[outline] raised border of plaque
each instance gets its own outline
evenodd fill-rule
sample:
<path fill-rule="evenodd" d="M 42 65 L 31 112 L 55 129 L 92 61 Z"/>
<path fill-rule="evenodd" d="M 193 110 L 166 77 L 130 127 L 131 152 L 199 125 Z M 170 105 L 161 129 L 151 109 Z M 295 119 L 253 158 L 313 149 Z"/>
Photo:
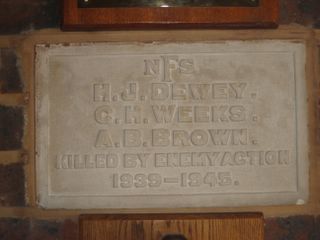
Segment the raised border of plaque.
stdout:
<path fill-rule="evenodd" d="M 227 207 L 261 205 L 305 204 L 308 199 L 308 171 L 307 96 L 305 72 L 306 48 L 304 43 L 281 40 L 264 40 L 260 41 L 232 41 L 196 43 L 99 43 L 36 45 L 36 152 L 37 192 L 39 206 L 47 208 L 165 208 L 190 207 Z M 159 104 L 163 101 L 163 105 L 175 103 L 181 107 L 177 111 L 177 123 L 171 123 L 170 117 L 157 124 L 163 107 L 149 109 L 146 114 L 153 112 L 153 124 L 140 117 L 132 104 L 147 107 L 151 104 Z M 95 163 L 88 159 L 88 166 L 75 166 L 81 156 L 73 153 L 77 151 L 95 151 Z M 123 135 L 123 142 L 114 143 L 105 127 Z M 114 111 L 125 111 L 124 118 L 108 118 L 111 105 L 115 105 Z M 179 154 L 179 166 L 167 161 L 171 152 Z M 225 140 L 233 142 L 230 147 L 222 138 L 214 138 L 223 131 L 234 137 Z M 145 93 L 152 92 L 152 98 L 146 94 L 136 97 L 131 94 L 146 86 Z M 140 142 L 140 128 L 146 130 L 149 137 Z M 207 153 L 206 166 L 196 153 Z M 221 159 L 215 162 L 211 159 L 218 153 L 224 153 Z M 231 159 L 230 151 L 244 151 Z M 207 90 L 211 93 L 204 100 L 200 93 Z M 106 155 L 113 152 L 122 156 L 116 159 Z M 212 124 L 208 123 L 207 110 L 212 114 Z M 204 83 L 194 88 L 195 80 Z M 172 96 L 171 101 L 167 95 L 166 85 Z M 210 108 L 201 108 L 200 104 L 209 104 Z M 241 104 L 247 108 L 245 116 L 242 110 Z M 167 133 L 173 138 L 172 142 L 165 137 Z M 197 156 L 195 162 L 191 159 L 194 152 Z M 186 86 L 190 95 L 186 96 Z M 195 105 L 194 109 L 186 105 Z M 109 89 L 113 83 L 115 88 Z M 141 185 L 144 178 L 145 184 Z"/>
<path fill-rule="evenodd" d="M 108 8 L 104 7 L 88 8 L 82 8 L 78 6 L 78 0 L 64 0 L 63 7 L 63 19 L 62 28 L 65 30 L 87 30 L 110 29 L 122 29 L 169 28 L 201 28 L 224 27 L 228 28 L 245 27 L 265 27 L 269 28 L 276 27 L 278 22 L 279 8 L 279 0 L 259 0 L 259 6 L 251 7 L 224 6 L 222 7 L 192 7 L 188 6 L 180 7 L 119 7 Z"/>

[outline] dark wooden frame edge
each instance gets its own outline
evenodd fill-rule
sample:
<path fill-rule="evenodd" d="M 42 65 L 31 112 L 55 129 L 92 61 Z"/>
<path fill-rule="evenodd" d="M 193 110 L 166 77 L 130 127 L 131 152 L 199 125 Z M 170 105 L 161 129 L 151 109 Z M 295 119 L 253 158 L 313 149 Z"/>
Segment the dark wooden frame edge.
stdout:
<path fill-rule="evenodd" d="M 109 29 L 113 30 L 134 29 L 161 29 L 194 28 L 256 28 L 260 27 L 267 28 L 274 28 L 278 26 L 279 6 L 279 0 L 261 0 L 259 7 L 184 7 L 162 8 L 96 8 L 78 8 L 77 0 L 64 0 L 63 5 L 63 15 L 62 30 L 102 30 Z"/>

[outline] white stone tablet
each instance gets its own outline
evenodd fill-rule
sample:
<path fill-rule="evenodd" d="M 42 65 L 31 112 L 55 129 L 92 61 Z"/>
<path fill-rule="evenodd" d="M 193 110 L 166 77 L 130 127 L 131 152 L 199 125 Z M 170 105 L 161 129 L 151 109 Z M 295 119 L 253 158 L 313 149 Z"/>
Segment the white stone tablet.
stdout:
<path fill-rule="evenodd" d="M 304 204 L 308 198 L 308 149 L 307 126 L 307 98 L 305 68 L 305 44 L 287 41 L 227 41 L 216 43 L 104 43 L 72 45 L 37 45 L 36 50 L 36 150 L 37 192 L 39 205 L 46 208 L 164 208 L 294 204 Z"/>

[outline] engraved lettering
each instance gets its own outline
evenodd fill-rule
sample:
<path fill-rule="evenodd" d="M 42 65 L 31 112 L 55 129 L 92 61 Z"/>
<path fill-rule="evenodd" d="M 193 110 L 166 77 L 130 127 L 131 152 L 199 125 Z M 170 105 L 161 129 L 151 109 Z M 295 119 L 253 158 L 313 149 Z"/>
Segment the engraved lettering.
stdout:
<path fill-rule="evenodd" d="M 232 185 L 232 176 L 230 172 L 208 172 L 204 175 L 198 172 L 193 172 L 189 173 L 183 172 L 181 175 L 181 186 L 184 187 L 199 187 L 204 184 L 211 186 L 209 187 L 227 186 Z"/>
<path fill-rule="evenodd" d="M 306 164 L 299 159 L 306 158 L 305 139 L 305 118 L 300 116 L 304 111 L 297 111 L 296 106 L 304 106 L 304 84 L 301 80 L 304 61 L 295 62 L 291 59 L 303 52 L 303 46 L 288 46 L 282 43 L 271 43 L 269 53 L 263 43 L 246 44 L 244 51 L 233 53 L 240 43 L 226 43 L 226 52 L 220 50 L 225 48 L 219 43 L 217 48 L 212 48 L 210 43 L 193 44 L 189 49 L 183 44 L 153 44 L 141 45 L 119 44 L 107 46 L 97 46 L 91 50 L 91 46 L 73 46 L 69 54 L 55 46 L 47 52 L 47 46 L 37 46 L 41 51 L 39 61 L 50 60 L 39 64 L 40 70 L 36 75 L 41 77 L 37 96 L 39 124 L 37 154 L 40 161 L 45 161 L 40 170 L 49 174 L 39 174 L 39 189 L 48 189 L 39 196 L 41 206 L 52 208 L 63 202 L 66 208 L 77 206 L 84 207 L 158 207 L 164 204 L 166 196 L 189 196 L 184 206 L 194 205 L 195 198 L 200 206 L 232 204 L 236 201 L 226 199 L 238 192 L 242 202 L 249 199 L 248 204 L 274 204 L 277 195 L 282 195 L 279 204 L 294 201 L 307 200 L 305 176 Z M 178 205 L 169 199 L 169 207 Z M 47 140 L 46 145 L 41 146 L 41 140 Z M 251 202 L 250 195 L 258 195 Z M 263 51 L 256 51 L 258 44 Z M 82 196 L 89 196 L 90 203 Z"/>
<path fill-rule="evenodd" d="M 149 174 L 148 177 L 149 185 L 148 183 L 149 187 L 159 187 L 161 185 L 162 181 L 161 175 L 159 174 Z"/>
<path fill-rule="evenodd" d="M 206 166 L 207 164 L 208 158 L 207 153 L 203 152 L 193 152 L 192 155 L 192 166 Z"/>
<path fill-rule="evenodd" d="M 106 166 L 106 162 L 105 155 L 103 154 L 97 154 L 96 157 L 96 167 L 99 168 L 105 168 Z"/>
<path fill-rule="evenodd" d="M 124 161 L 123 162 L 124 168 L 135 168 L 137 166 L 138 156 L 135 154 L 124 154 L 124 159 L 123 159 Z"/>
<path fill-rule="evenodd" d="M 172 143 L 172 146 L 191 146 L 189 145 L 198 146 L 205 146 L 209 144 L 209 140 L 214 145 L 248 145 L 249 141 L 248 133 L 248 129 L 196 129 L 192 131 L 180 130 L 170 130 L 162 128 L 160 129 L 152 129 L 152 146 L 168 146 Z"/>
<path fill-rule="evenodd" d="M 99 107 L 98 107 L 95 112 L 95 119 L 98 123 L 103 124 L 108 124 L 112 123 L 113 119 L 112 115 L 113 111 L 111 107 L 107 105 Z"/>
<path fill-rule="evenodd" d="M 192 155 L 189 153 L 181 153 L 180 156 L 180 166 L 183 167 L 187 167 L 192 166 Z"/>
<path fill-rule="evenodd" d="M 225 165 L 232 166 L 234 165 L 234 159 L 232 157 L 231 152 L 224 152 L 223 155 L 222 160 L 220 165 L 223 166 L 227 166 Z"/>
<path fill-rule="evenodd" d="M 247 151 L 247 154 L 250 165 L 264 165 L 264 152 L 262 151 Z"/>
<path fill-rule="evenodd" d="M 237 106 L 230 106 L 229 110 L 230 116 L 230 120 L 234 122 L 236 122 L 245 121 L 246 117 L 245 112 L 245 108 L 243 106 L 239 105 Z"/>
<path fill-rule="evenodd" d="M 195 100 L 199 101 L 211 99 L 216 100 L 239 99 L 243 98 L 247 83 L 216 83 L 212 84 L 204 83 L 195 84 L 181 83 L 172 83 L 168 82 L 166 83 L 151 83 L 151 90 L 152 94 L 151 98 L 154 100 L 166 100 L 170 95 L 172 100 L 182 101 Z"/>
<path fill-rule="evenodd" d="M 242 82 L 240 83 L 230 83 L 230 96 L 238 99 L 243 98 L 243 94 L 245 89 L 247 85 L 247 84 Z"/>
<path fill-rule="evenodd" d="M 186 100 L 187 98 L 187 89 L 185 84 L 173 84 L 172 87 L 172 100 Z"/>
<path fill-rule="evenodd" d="M 66 154 L 59 157 L 58 155 L 57 158 L 57 169 L 66 169 L 72 166 L 72 155 L 70 154 Z"/>
<path fill-rule="evenodd" d="M 127 101 L 132 101 L 136 100 L 137 96 L 137 84 L 135 83 L 129 83 L 127 88 L 122 92 L 121 96 L 122 100 Z"/>
<path fill-rule="evenodd" d="M 155 167 L 164 167 L 168 166 L 167 161 L 166 154 L 164 153 L 155 153 Z"/>
<path fill-rule="evenodd" d="M 227 99 L 228 97 L 228 85 L 225 83 L 215 83 L 217 84 L 212 84 L 212 90 L 213 98 L 216 99 Z"/>
<path fill-rule="evenodd" d="M 228 145 L 226 144 L 235 145 L 246 145 L 248 141 L 248 133 L 247 129 L 211 129 L 207 131 L 209 131 L 212 141 L 214 145 Z"/>
<path fill-rule="evenodd" d="M 246 153 L 242 151 L 239 151 L 235 153 L 234 156 L 234 163 L 237 165 L 244 165 L 246 162 L 247 158 Z"/>
<path fill-rule="evenodd" d="M 191 142 L 196 146 L 200 146 L 207 145 L 208 141 L 208 133 L 203 130 L 197 129 L 199 130 L 196 130 L 192 131 L 191 136 Z"/>
<path fill-rule="evenodd" d="M 213 122 L 227 122 L 229 121 L 227 115 L 226 115 L 228 110 L 228 106 L 227 105 L 224 105 L 220 106 L 213 106 L 212 109 L 212 118 Z"/>
<path fill-rule="evenodd" d="M 106 164 L 107 168 L 116 168 L 118 166 L 119 162 L 119 160 L 118 155 L 114 154 L 107 154 L 107 160 Z"/>
<path fill-rule="evenodd" d="M 152 108 L 155 119 L 158 123 L 167 123 L 172 122 L 173 118 L 175 113 L 176 105 L 152 105 Z"/>
<path fill-rule="evenodd" d="M 85 158 L 85 167 L 88 168 L 96 168 L 96 162 L 94 157 L 91 157 L 89 156 Z"/>
<path fill-rule="evenodd" d="M 163 73 L 164 71 L 163 80 L 165 82 L 169 82 L 173 81 L 172 77 L 171 76 L 171 71 L 175 71 L 178 67 L 178 56 L 173 55 L 170 55 L 166 56 L 161 56 L 162 59 L 164 64 L 163 65 Z"/>
<path fill-rule="evenodd" d="M 151 187 L 149 188 L 159 187 L 162 183 L 162 178 L 160 174 L 153 173 L 149 174 L 145 174 L 141 173 L 135 174 L 134 175 L 126 173 L 127 174 L 113 174 L 112 178 L 113 182 L 112 186 L 114 187 L 112 188 L 133 188 L 133 187 L 138 188 L 142 188 Z"/>
<path fill-rule="evenodd" d="M 196 187 L 201 186 L 202 183 L 201 174 L 197 172 L 193 172 L 195 173 L 190 173 L 189 176 L 189 181 L 188 185 L 191 187 Z"/>
<path fill-rule="evenodd" d="M 113 146 L 112 140 L 108 130 L 100 130 L 98 133 L 95 144 L 96 149 L 97 148 L 108 148 Z"/>
<path fill-rule="evenodd" d="M 248 141 L 248 133 L 247 129 L 233 129 L 231 130 L 232 132 L 232 140 L 231 144 L 234 145 L 247 145 Z"/>
<path fill-rule="evenodd" d="M 203 180 L 205 184 L 207 184 L 211 187 L 215 187 L 217 185 L 218 181 L 216 174 L 217 175 L 215 172 L 210 172 L 208 173 L 207 173 Z"/>
<path fill-rule="evenodd" d="M 210 166 L 214 166 L 218 165 L 218 158 L 220 154 L 219 152 L 210 152 L 206 153 L 206 154 L 208 158 L 209 164 Z"/>
<path fill-rule="evenodd" d="M 94 91 L 94 101 L 97 102 L 109 102 L 110 100 L 110 85 L 108 84 L 95 84 L 93 85 Z"/>
<path fill-rule="evenodd" d="M 193 99 L 196 100 L 207 100 L 209 97 L 210 85 L 208 84 L 190 84 L 190 91 Z"/>
<path fill-rule="evenodd" d="M 147 162 L 148 158 L 149 160 L 150 154 L 151 153 L 145 153 L 143 154 L 138 154 L 138 158 L 140 162 L 141 168 L 146 168 Z"/>
<path fill-rule="evenodd" d="M 139 147 L 141 144 L 141 134 L 139 130 L 137 129 L 127 129 L 123 131 L 124 135 L 124 143 L 123 143 L 125 147 Z"/>
<path fill-rule="evenodd" d="M 152 100 L 164 100 L 168 98 L 169 94 L 169 88 L 167 84 L 163 83 L 153 83 L 152 86 L 152 97 L 151 95 Z"/>
<path fill-rule="evenodd" d="M 141 122 L 141 108 L 138 106 L 126 106 L 125 109 L 125 122 L 128 123 L 135 123 L 137 124 Z"/>
<path fill-rule="evenodd" d="M 205 152 L 198 152 L 170 153 L 155 153 L 154 158 L 154 167 L 182 167 L 183 165 L 180 157 L 184 157 L 184 161 L 191 162 L 191 164 L 187 163 L 190 167 L 205 166 L 260 166 L 287 165 L 289 164 L 280 159 L 280 156 L 287 158 L 288 156 L 288 150 L 279 150 L 275 151 L 237 151 L 233 152 L 229 151 Z M 184 167 L 186 164 L 184 162 Z"/>
<path fill-rule="evenodd" d="M 168 146 L 170 143 L 170 133 L 168 129 L 153 129 L 152 132 L 152 145 L 155 146 Z"/>
<path fill-rule="evenodd" d="M 232 180 L 231 173 L 229 172 L 220 172 L 219 174 L 218 172 L 219 185 L 222 186 L 227 186 L 232 184 Z"/>
<path fill-rule="evenodd" d="M 179 107 L 178 108 L 178 118 L 179 122 L 192 122 L 192 107 L 190 106 L 181 106 Z"/>
<path fill-rule="evenodd" d="M 194 108 L 194 112 L 195 122 L 209 122 L 210 118 L 209 114 L 210 112 L 210 107 L 208 106 L 195 106 Z"/>
<path fill-rule="evenodd" d="M 153 105 L 151 106 L 155 121 L 159 123 L 169 123 L 175 121 L 183 123 L 198 122 L 234 122 L 241 122 L 246 121 L 246 110 L 243 106 L 239 105 L 235 105 L 227 106 L 229 105 L 207 106 L 190 106 L 180 105 L 180 106 L 169 104 L 171 105 Z"/>
<path fill-rule="evenodd" d="M 86 160 L 84 160 L 90 156 L 88 155 L 84 155 L 82 158 L 81 155 L 73 155 L 74 161 L 74 168 L 77 169 L 81 169 L 85 168 L 86 165 L 85 164 Z"/>
<path fill-rule="evenodd" d="M 265 161 L 267 165 L 273 165 L 278 162 L 278 155 L 276 151 L 267 151 L 265 154 Z"/>
<path fill-rule="evenodd" d="M 148 153 L 144 154 L 124 154 L 123 163 L 124 168 L 137 168 L 135 167 L 142 168 L 146 168 L 147 164 L 147 161 L 150 155 L 151 154 Z"/>
<path fill-rule="evenodd" d="M 102 154 L 96 154 L 92 155 L 86 154 L 80 155 L 82 154 L 66 154 L 58 155 L 57 158 L 57 169 L 84 169 L 105 168 L 114 168 L 118 167 L 119 161 L 118 155 L 114 154 L 104 154 L 100 153 Z"/>
<path fill-rule="evenodd" d="M 230 137 L 232 133 L 233 132 L 227 129 L 212 129 L 214 130 L 209 130 L 210 136 L 211 134 L 212 141 L 214 145 L 228 145 L 226 144 L 230 141 Z"/>
<path fill-rule="evenodd" d="M 175 153 L 169 153 L 166 155 L 167 159 L 167 166 L 170 167 L 177 167 L 181 165 L 180 162 L 180 160 L 181 154 Z"/>
<path fill-rule="evenodd" d="M 133 185 L 133 176 L 129 174 L 124 174 L 120 176 L 120 182 L 121 180 L 120 186 L 123 188 L 131 188 Z"/>
<path fill-rule="evenodd" d="M 237 82 L 233 83 L 216 83 L 212 84 L 212 95 L 214 99 L 221 99 L 234 98 L 239 99 L 243 98 L 244 92 L 246 88 L 247 84 L 242 82 L 240 83 Z"/>
<path fill-rule="evenodd" d="M 191 145 L 189 143 L 189 135 L 187 131 L 183 130 L 174 130 L 173 133 L 173 146 L 187 146 Z"/>
<path fill-rule="evenodd" d="M 158 75 L 160 72 L 160 60 L 158 59 L 154 59 L 152 60 L 144 60 L 145 64 L 145 70 L 144 75 Z"/>
<path fill-rule="evenodd" d="M 194 63 L 193 59 L 181 59 L 179 63 L 179 69 L 180 73 L 185 74 L 190 74 L 194 72 Z"/>
<path fill-rule="evenodd" d="M 142 174 L 136 174 L 134 178 L 134 179 L 136 182 L 134 184 L 135 187 L 139 188 L 143 188 L 147 186 L 147 179 L 146 175 Z"/>

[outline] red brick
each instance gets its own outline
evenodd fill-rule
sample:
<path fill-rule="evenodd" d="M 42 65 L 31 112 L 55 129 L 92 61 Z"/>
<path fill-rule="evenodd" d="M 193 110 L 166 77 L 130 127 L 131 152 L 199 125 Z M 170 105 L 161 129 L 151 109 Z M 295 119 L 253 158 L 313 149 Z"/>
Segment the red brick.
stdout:
<path fill-rule="evenodd" d="M 13 93 L 22 92 L 22 84 L 18 68 L 18 64 L 16 52 L 12 49 L 6 48 L 2 48 L 4 49 L 0 49 L 0 93 Z"/>
<path fill-rule="evenodd" d="M 55 0 L 4 0 L 0 2 L 0 7 L 1 11 L 0 18 L 0 34 L 9 34 L 18 33 L 22 31 L 30 30 L 35 29 L 53 27 L 58 27 L 60 18 L 60 2 L 63 1 Z"/>
<path fill-rule="evenodd" d="M 22 142 L 24 123 L 23 108 L 19 107 L 10 107 L 0 106 L 0 150 L 17 150 L 22 148 Z"/>
<path fill-rule="evenodd" d="M 38 220 L 34 220 L 30 222 L 31 228 L 31 230 L 29 236 L 25 239 L 28 240 L 53 240 L 62 239 L 60 235 L 60 232 L 61 222 L 56 221 Z"/>
<path fill-rule="evenodd" d="M 265 232 L 265 240 L 317 240 L 314 238 L 315 234 L 315 220 L 313 216 L 294 216 L 286 218 L 274 218 L 266 219 Z"/>
<path fill-rule="evenodd" d="M 78 231 L 78 219 L 52 220 L 26 219 L 4 218 L 0 219 L 0 239 L 3 240 L 78 240 L 79 235 Z"/>
<path fill-rule="evenodd" d="M 280 23 L 283 24 L 297 23 L 309 26 L 320 27 L 320 1 L 318 0 L 280 0 Z"/>
<path fill-rule="evenodd" d="M 26 219 L 3 218 L 1 219 L 0 217 L 0 239 L 3 240 L 23 240 L 27 239 L 30 230 L 29 221 Z"/>
<path fill-rule="evenodd" d="M 24 206 L 25 204 L 25 189 L 24 184 L 25 186 L 24 180 L 25 180 L 24 176 L 24 172 L 22 164 L 12 164 L 10 165 L 0 165 L 0 206 Z"/>
<path fill-rule="evenodd" d="M 68 219 L 64 220 L 32 220 L 31 223 L 31 230 L 27 240 L 78 240 L 79 233 L 78 224 L 78 220 L 73 220 Z"/>

